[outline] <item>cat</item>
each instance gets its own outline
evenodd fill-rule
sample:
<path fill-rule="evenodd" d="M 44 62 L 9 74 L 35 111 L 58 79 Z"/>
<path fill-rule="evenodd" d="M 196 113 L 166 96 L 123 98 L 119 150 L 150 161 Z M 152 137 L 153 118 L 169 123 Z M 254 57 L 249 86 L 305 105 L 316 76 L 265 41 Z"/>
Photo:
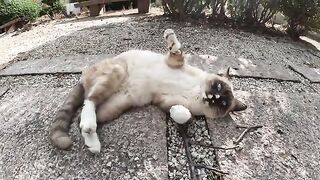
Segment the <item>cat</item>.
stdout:
<path fill-rule="evenodd" d="M 139 107 L 151 104 L 157 106 L 166 112 L 174 105 L 181 105 L 189 109 L 192 115 L 203 115 L 209 118 L 217 118 L 222 117 L 230 112 L 246 110 L 247 106 L 234 97 L 232 85 L 229 79 L 229 68 L 224 75 L 211 74 L 201 70 L 188 64 L 188 56 L 181 49 L 181 45 L 172 29 L 167 29 L 164 33 L 164 38 L 168 47 L 168 53 L 161 54 L 145 50 L 130 50 L 122 53 L 114 57 L 106 59 L 91 66 L 84 70 L 80 79 L 80 83 L 74 87 L 62 106 L 58 111 L 54 122 L 50 130 L 50 139 L 53 145 L 61 149 L 67 149 L 71 147 L 72 143 L 71 139 L 68 135 L 71 122 L 78 109 L 83 105 L 81 113 L 80 124 L 81 133 L 88 148 L 93 153 L 100 153 L 100 142 L 96 131 L 97 123 L 105 123 L 114 120 L 130 108 L 135 107 Z"/>

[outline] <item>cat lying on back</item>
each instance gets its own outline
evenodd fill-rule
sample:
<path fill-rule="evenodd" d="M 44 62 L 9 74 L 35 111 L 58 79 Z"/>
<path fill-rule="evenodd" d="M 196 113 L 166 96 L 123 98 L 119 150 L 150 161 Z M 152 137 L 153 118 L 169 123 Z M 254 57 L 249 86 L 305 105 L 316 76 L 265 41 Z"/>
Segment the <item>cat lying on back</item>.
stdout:
<path fill-rule="evenodd" d="M 174 105 L 182 105 L 190 110 L 193 115 L 203 115 L 209 118 L 215 118 L 222 117 L 233 111 L 240 111 L 246 109 L 246 105 L 234 98 L 232 86 L 228 78 L 228 72 L 223 77 L 215 74 L 210 74 L 188 64 L 187 57 L 180 49 L 181 45 L 172 29 L 165 30 L 164 37 L 168 46 L 169 52 L 164 55 L 149 51 L 135 50 L 131 50 L 120 54 L 112 58 L 107 59 L 95 64 L 83 71 L 80 83 L 72 91 L 67 98 L 65 102 L 57 113 L 56 119 L 51 128 L 50 134 L 50 138 L 53 144 L 61 149 L 68 149 L 72 144 L 71 138 L 68 135 L 69 127 L 76 112 L 83 104 L 80 123 L 81 132 L 85 142 L 91 152 L 96 153 L 100 152 L 100 142 L 96 131 L 97 123 L 105 123 L 115 119 L 130 108 L 144 106 L 150 104 L 156 105 L 166 112 Z"/>

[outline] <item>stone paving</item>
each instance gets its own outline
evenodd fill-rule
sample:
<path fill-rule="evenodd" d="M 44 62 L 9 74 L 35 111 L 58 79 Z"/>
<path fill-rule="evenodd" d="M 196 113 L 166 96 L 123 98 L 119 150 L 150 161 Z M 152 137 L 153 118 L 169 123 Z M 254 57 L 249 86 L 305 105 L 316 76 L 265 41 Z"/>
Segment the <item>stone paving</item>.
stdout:
<path fill-rule="evenodd" d="M 225 70 L 229 67 L 231 67 L 230 75 L 232 76 L 246 78 L 250 77 L 255 78 L 269 79 L 273 79 L 281 81 L 294 81 L 299 82 L 298 77 L 294 76 L 294 73 L 285 67 L 270 63 L 255 61 L 249 59 L 241 58 L 227 57 L 221 56 L 223 57 L 217 57 L 209 55 L 200 55 L 200 57 L 195 55 L 190 58 L 190 63 L 198 66 L 202 69 L 208 72 L 218 73 L 219 74 L 223 74 Z"/>
<path fill-rule="evenodd" d="M 303 76 L 313 83 L 320 83 L 320 68 L 316 68 L 301 66 L 294 65 L 290 65 L 290 69 L 291 68 L 295 71 Z"/>
<path fill-rule="evenodd" d="M 195 65 L 204 70 L 210 72 L 221 74 L 229 67 L 231 67 L 230 75 L 238 77 L 250 77 L 266 79 L 275 79 L 281 81 L 293 81 L 300 82 L 299 78 L 288 68 L 272 64 L 265 63 L 261 62 L 254 62 L 248 59 L 241 58 L 225 57 L 218 57 L 207 55 L 189 55 L 189 59 L 190 64 Z M 51 74 L 58 73 L 80 73 L 84 68 L 113 55 L 104 54 L 99 55 L 67 56 L 60 57 L 46 58 L 25 61 L 20 61 L 11 66 L 8 67 L 1 71 L 0 72 L 0 76 L 21 75 Z M 304 68 L 303 74 L 305 74 L 313 68 Z M 317 76 L 312 77 L 317 83 Z M 314 75 L 316 72 L 312 74 L 308 73 L 308 77 Z M 302 69 L 302 67 L 298 67 Z"/>
<path fill-rule="evenodd" d="M 6 68 L 0 72 L 1 76 L 24 75 L 50 74 L 61 73 L 81 73 L 82 70 L 89 66 L 110 56 L 110 55 L 81 55 L 76 56 L 69 56 L 38 59 L 29 61 L 20 61 Z"/>

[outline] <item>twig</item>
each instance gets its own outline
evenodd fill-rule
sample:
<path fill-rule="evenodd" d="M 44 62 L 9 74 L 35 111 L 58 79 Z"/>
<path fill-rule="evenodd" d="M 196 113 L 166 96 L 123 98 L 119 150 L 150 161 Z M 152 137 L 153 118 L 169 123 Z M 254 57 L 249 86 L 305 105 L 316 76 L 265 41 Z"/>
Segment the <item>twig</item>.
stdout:
<path fill-rule="evenodd" d="M 247 128 L 256 129 L 264 127 L 262 125 L 250 126 L 240 125 L 236 125 L 236 128 Z"/>
<path fill-rule="evenodd" d="M 193 141 L 189 141 L 190 144 L 194 145 L 198 145 L 210 148 L 217 149 L 226 150 L 235 149 L 239 147 L 238 145 L 229 147 L 216 146 L 208 144 L 201 142 Z"/>
<path fill-rule="evenodd" d="M 214 171 L 215 172 L 221 174 L 226 175 L 230 174 L 228 172 L 224 172 L 224 171 L 218 169 L 211 166 L 209 166 L 202 164 L 193 164 L 194 167 L 199 168 L 203 168 Z"/>
<path fill-rule="evenodd" d="M 191 179 L 195 179 L 196 178 L 195 174 L 196 176 L 195 170 L 193 165 L 192 167 L 193 162 L 190 150 L 189 143 L 189 138 L 187 136 L 187 132 L 188 124 L 183 124 L 185 125 L 179 125 L 179 132 L 183 140 L 184 145 L 187 158 L 190 164 L 189 169 L 190 167 L 190 173 Z"/>
<path fill-rule="evenodd" d="M 10 89 L 11 88 L 5 87 L 5 90 L 0 94 L 0 98 L 2 98 Z"/>
<path fill-rule="evenodd" d="M 236 145 L 238 145 L 242 140 L 245 135 L 251 130 L 255 130 L 259 128 L 260 128 L 264 127 L 260 125 L 258 126 L 253 126 L 247 127 L 239 125 L 235 126 L 238 128 L 246 128 L 240 135 L 233 143 Z"/>

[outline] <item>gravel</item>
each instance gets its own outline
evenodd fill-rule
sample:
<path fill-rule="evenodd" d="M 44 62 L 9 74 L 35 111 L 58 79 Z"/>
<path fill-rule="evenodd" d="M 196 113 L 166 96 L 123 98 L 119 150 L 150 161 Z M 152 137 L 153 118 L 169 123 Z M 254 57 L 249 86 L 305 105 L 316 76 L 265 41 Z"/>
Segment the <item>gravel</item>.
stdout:
<path fill-rule="evenodd" d="M 255 34 L 234 29 L 213 28 L 207 25 L 195 24 L 180 22 L 173 22 L 167 18 L 158 16 L 154 17 L 141 17 L 130 17 L 130 20 L 123 22 L 103 23 L 99 26 L 86 28 L 82 29 L 76 33 L 72 33 L 60 37 L 54 41 L 47 43 L 20 56 L 18 59 L 53 57 L 64 55 L 89 54 L 116 54 L 131 49 L 147 49 L 159 52 L 165 52 L 163 39 L 162 35 L 165 29 L 170 28 L 174 29 L 182 43 L 185 51 L 189 53 L 204 54 L 209 54 L 219 56 L 226 56 L 241 57 L 257 61 L 268 61 L 268 63 L 273 63 L 286 66 L 290 63 L 312 67 L 320 67 L 320 51 L 309 49 L 303 42 L 295 42 L 288 38 L 284 37 L 274 37 L 267 35 Z"/>
<path fill-rule="evenodd" d="M 45 74 L 47 75 L 41 75 L 33 76 L 29 75 L 21 76 L 14 76 L 0 77 L 0 83 L 2 86 L 9 87 L 32 87 L 51 88 L 59 88 L 61 87 L 70 88 L 77 84 L 79 82 L 81 74 L 69 74 L 51 75 Z"/>
<path fill-rule="evenodd" d="M 22 56 L 25 58 L 24 53 L 29 51 L 40 46 L 46 45 L 51 43 L 58 38 L 65 36 L 69 37 L 73 34 L 79 30 L 86 28 L 117 22 L 122 22 L 130 19 L 125 17 L 119 18 L 98 19 L 90 18 L 90 21 L 76 22 L 72 22 L 74 21 L 68 19 L 66 20 L 62 20 L 52 21 L 48 23 L 38 25 L 33 27 L 31 31 L 28 31 L 20 34 L 16 32 L 8 34 L 4 36 L 0 37 L 1 44 L 0 49 L 0 54 L 1 58 L 0 61 L 0 65 L 7 63 L 12 60 L 12 58 L 16 57 L 17 55 Z"/>
<path fill-rule="evenodd" d="M 183 144 L 183 139 L 179 132 L 179 125 L 170 118 L 167 121 L 168 128 L 167 137 L 168 147 L 168 151 L 169 179 L 190 179 L 191 175 L 190 166 L 197 164 L 202 164 L 213 167 L 219 169 L 217 160 L 215 159 L 216 153 L 214 149 L 198 145 L 188 144 L 191 156 L 191 163 L 188 159 L 185 148 Z M 189 124 L 187 135 L 190 139 L 188 140 L 192 141 L 204 143 L 208 145 L 212 145 L 211 139 L 208 131 L 206 123 L 206 119 L 202 117 L 196 118 L 191 120 L 193 121 Z M 211 170 L 200 168 L 195 168 L 194 176 L 203 179 L 219 179 L 216 173 Z"/>

